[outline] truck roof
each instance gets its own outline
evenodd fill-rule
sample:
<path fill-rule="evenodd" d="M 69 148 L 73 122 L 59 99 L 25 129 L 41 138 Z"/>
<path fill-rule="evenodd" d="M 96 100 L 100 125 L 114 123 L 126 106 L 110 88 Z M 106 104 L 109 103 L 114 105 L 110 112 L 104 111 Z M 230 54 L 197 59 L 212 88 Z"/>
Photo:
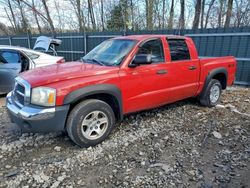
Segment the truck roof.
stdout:
<path fill-rule="evenodd" d="M 187 37 L 183 36 L 175 35 L 171 35 L 155 34 L 149 34 L 145 35 L 134 35 L 122 36 L 114 38 L 116 39 L 126 39 L 137 40 L 139 41 L 148 39 L 152 38 L 165 37 L 171 39 L 169 38 L 174 39 L 187 39 Z"/>

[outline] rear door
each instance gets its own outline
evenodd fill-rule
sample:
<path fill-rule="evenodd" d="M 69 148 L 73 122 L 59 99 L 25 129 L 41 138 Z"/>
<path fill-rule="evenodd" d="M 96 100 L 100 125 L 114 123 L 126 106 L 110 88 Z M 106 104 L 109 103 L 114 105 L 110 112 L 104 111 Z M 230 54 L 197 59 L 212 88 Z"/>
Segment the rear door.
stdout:
<path fill-rule="evenodd" d="M 0 53 L 0 92 L 8 92 L 13 88 L 14 84 L 14 78 L 20 73 L 21 69 L 21 61 L 19 52 L 18 52 L 14 50 L 1 50 Z"/>
<path fill-rule="evenodd" d="M 187 40 L 183 39 L 179 39 L 173 38 L 175 39 L 167 39 L 168 47 L 170 54 L 169 53 L 171 61 L 168 64 L 168 69 L 169 73 L 171 76 L 171 90 L 172 94 L 171 97 L 173 101 L 180 100 L 186 98 L 191 97 L 195 95 L 198 89 L 199 76 L 200 70 L 199 59 L 196 57 L 192 56 L 191 51 L 191 46 L 194 44 L 189 43 Z"/>

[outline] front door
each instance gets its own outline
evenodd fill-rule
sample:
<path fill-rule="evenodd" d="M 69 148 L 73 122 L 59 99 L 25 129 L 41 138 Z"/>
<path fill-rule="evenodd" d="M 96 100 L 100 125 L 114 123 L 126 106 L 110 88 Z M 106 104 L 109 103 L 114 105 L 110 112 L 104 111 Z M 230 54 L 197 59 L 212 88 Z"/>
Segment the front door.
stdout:
<path fill-rule="evenodd" d="M 123 90 L 124 112 L 127 113 L 155 107 L 160 105 L 164 103 L 168 100 L 168 91 L 167 82 L 168 76 L 166 68 L 165 56 L 164 51 L 162 40 L 161 38 L 155 38 L 148 41 L 143 44 L 137 51 L 136 55 L 151 55 L 152 59 L 152 64 L 144 65 L 137 66 L 132 68 L 128 68 L 120 71 L 121 82 Z"/>

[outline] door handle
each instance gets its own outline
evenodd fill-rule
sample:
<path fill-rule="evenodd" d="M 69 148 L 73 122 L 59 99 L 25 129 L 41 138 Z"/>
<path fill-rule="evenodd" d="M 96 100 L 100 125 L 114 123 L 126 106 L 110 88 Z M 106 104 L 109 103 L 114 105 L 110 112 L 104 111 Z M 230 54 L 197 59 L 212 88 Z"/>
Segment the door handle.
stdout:
<path fill-rule="evenodd" d="M 189 67 L 189 70 L 196 70 L 197 68 L 197 67 L 193 65 Z"/>
<path fill-rule="evenodd" d="M 159 70 L 155 73 L 158 74 L 167 74 L 167 70 Z"/>

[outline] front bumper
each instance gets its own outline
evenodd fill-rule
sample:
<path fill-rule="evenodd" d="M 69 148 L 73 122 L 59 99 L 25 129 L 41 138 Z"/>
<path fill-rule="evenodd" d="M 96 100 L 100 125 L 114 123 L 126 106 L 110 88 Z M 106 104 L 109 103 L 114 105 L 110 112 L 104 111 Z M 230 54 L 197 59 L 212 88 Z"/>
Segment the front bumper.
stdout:
<path fill-rule="evenodd" d="M 56 107 L 40 107 L 32 105 L 28 105 L 21 108 L 15 104 L 11 97 L 11 93 L 9 93 L 6 98 L 6 104 L 9 116 L 11 120 L 15 123 L 21 128 L 22 132 L 50 132 L 63 131 L 65 126 L 66 118 L 68 113 L 69 107 L 69 105 L 67 105 Z"/>

